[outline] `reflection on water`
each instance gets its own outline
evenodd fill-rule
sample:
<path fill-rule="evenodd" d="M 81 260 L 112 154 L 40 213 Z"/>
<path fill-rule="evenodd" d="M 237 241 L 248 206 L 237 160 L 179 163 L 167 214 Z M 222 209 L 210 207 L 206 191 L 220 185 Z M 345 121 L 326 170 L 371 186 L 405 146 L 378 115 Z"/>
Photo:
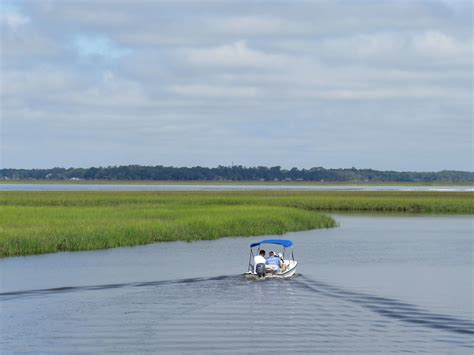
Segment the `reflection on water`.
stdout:
<path fill-rule="evenodd" d="M 280 351 L 298 353 L 369 353 L 427 352 L 432 353 L 472 353 L 474 348 L 474 321 L 472 315 L 472 217 L 366 217 L 336 216 L 341 226 L 336 229 L 291 233 L 288 237 L 295 241 L 297 258 L 300 262 L 299 275 L 290 279 L 251 281 L 241 275 L 246 266 L 248 245 L 259 238 L 231 238 L 193 243 L 171 243 L 93 252 L 59 254 L 1 260 L 0 323 L 0 350 L 12 352 L 100 352 L 237 353 Z"/>

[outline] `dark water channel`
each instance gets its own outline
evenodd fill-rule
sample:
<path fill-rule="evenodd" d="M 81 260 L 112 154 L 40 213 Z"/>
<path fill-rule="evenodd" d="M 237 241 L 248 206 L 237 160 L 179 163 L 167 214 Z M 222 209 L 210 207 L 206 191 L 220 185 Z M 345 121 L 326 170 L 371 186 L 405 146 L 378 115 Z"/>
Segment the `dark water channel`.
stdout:
<path fill-rule="evenodd" d="M 472 353 L 474 349 L 473 290 L 473 217 L 463 216 L 423 217 L 337 216 L 340 228 L 292 233 L 286 236 L 296 242 L 295 255 L 300 263 L 298 276 L 287 280 L 248 281 L 241 276 L 247 265 L 249 243 L 261 238 L 235 238 L 189 243 L 164 243 L 139 247 L 90 252 L 66 253 L 0 260 L 0 348 L 3 352 L 116 353 L 144 352 L 181 353 L 250 353 L 276 351 L 295 353 L 389 353 L 412 352 L 441 353 Z"/>

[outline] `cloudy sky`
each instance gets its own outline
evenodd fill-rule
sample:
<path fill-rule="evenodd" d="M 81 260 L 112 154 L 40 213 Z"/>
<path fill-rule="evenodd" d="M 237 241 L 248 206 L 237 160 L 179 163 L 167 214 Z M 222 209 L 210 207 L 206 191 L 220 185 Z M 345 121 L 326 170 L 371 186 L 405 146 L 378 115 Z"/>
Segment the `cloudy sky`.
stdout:
<path fill-rule="evenodd" d="M 307 168 L 315 166 L 427 171 L 447 169 L 473 170 L 473 34 L 472 1 L 389 0 L 332 1 L 214 1 L 60 0 L 13 1 L 2 0 L 0 7 L 1 51 L 1 151 L 0 168 L 86 167 L 131 164 L 187 166 L 258 165 Z"/>

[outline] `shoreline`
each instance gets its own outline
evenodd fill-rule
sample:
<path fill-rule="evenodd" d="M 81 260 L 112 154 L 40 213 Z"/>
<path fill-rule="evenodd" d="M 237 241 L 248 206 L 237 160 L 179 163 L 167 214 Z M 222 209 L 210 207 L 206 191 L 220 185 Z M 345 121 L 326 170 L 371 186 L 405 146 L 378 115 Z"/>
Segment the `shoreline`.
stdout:
<path fill-rule="evenodd" d="M 369 182 L 351 181 L 284 181 L 259 181 L 251 180 L 229 181 L 191 180 L 0 180 L 0 185 L 16 184 L 37 185 L 59 184 L 70 185 L 224 185 L 222 186 L 231 185 L 239 186 L 244 185 L 261 185 L 280 186 L 278 185 L 289 186 L 433 186 L 448 187 L 453 186 L 474 187 L 474 182 L 395 182 L 373 181 Z"/>

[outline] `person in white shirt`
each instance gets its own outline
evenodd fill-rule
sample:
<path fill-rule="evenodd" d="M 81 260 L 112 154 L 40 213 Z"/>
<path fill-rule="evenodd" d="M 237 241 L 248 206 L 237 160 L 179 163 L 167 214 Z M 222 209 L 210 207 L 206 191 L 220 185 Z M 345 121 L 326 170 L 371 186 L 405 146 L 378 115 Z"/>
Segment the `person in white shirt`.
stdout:
<path fill-rule="evenodd" d="M 265 265 L 266 261 L 265 256 L 265 250 L 260 250 L 259 254 L 254 257 L 254 272 L 259 274 L 259 276 L 265 276 Z M 261 267 L 257 268 L 257 264 L 258 266 L 259 264 L 263 264 L 263 269 L 261 265 L 259 266 Z M 260 272 L 256 272 L 258 268 Z"/>

